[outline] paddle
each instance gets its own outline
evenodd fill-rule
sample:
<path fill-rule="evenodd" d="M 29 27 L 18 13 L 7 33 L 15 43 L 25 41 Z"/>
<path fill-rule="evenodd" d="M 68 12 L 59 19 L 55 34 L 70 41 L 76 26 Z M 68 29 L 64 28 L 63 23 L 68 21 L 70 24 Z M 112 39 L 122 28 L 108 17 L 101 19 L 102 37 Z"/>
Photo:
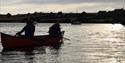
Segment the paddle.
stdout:
<path fill-rule="evenodd" d="M 65 37 L 62 37 L 65 39 L 70 41 L 70 39 Z"/>

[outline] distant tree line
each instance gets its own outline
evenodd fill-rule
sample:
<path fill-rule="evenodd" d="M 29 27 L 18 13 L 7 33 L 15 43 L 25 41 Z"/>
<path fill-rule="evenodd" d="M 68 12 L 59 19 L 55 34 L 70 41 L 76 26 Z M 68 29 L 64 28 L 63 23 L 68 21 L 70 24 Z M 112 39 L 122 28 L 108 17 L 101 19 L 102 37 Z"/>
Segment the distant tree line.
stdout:
<path fill-rule="evenodd" d="M 125 10 L 123 9 L 116 9 L 112 11 L 100 11 L 96 13 L 87 13 L 83 11 L 82 13 L 64 13 L 61 11 L 57 13 L 50 12 L 50 13 L 37 12 L 24 14 L 10 15 L 12 14 L 8 13 L 5 15 L 0 15 L 0 22 L 25 22 L 29 19 L 31 19 L 38 22 L 43 23 L 51 23 L 55 22 L 68 23 L 76 22 L 77 20 L 77 22 L 86 23 L 125 23 L 125 16 L 124 18 L 125 14 Z"/>

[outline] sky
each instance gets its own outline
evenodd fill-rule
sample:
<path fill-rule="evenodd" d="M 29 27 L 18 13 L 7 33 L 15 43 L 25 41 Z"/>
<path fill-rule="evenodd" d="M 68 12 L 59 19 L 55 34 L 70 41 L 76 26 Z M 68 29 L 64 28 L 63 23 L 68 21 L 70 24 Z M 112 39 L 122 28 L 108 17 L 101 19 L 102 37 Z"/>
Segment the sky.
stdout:
<path fill-rule="evenodd" d="M 108 11 L 116 9 L 123 8 L 124 5 L 123 4 L 124 0 L 0 0 L 0 13 L 3 14 L 11 13 L 12 14 L 23 14 L 27 13 L 42 12 L 57 12 L 61 11 L 67 13 L 71 12 L 74 13 L 78 12 L 80 13 L 84 11 L 89 13 L 93 12 L 104 11 L 104 10 Z"/>

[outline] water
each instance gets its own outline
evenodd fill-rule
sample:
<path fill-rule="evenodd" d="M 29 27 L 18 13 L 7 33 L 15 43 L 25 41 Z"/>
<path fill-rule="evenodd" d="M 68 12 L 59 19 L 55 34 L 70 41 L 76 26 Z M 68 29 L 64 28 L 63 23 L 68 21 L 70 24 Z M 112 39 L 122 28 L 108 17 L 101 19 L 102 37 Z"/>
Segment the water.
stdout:
<path fill-rule="evenodd" d="M 62 30 L 65 30 L 65 34 L 64 37 L 69 39 L 71 40 L 64 39 L 64 43 L 59 49 L 55 49 L 51 47 L 43 47 L 37 48 L 32 51 L 27 52 L 23 51 L 14 51 L 2 52 L 2 47 L 0 44 L 0 63 L 125 63 L 125 27 L 119 24 L 87 24 L 77 25 L 65 24 L 61 24 Z M 0 32 L 2 32 L 13 35 L 21 29 L 25 24 L 21 23 L 0 23 Z M 47 32 L 49 27 L 50 26 L 53 24 L 48 24 L 46 23 L 42 24 L 38 23 L 37 26 L 35 35 L 39 35 L 48 34 Z"/>

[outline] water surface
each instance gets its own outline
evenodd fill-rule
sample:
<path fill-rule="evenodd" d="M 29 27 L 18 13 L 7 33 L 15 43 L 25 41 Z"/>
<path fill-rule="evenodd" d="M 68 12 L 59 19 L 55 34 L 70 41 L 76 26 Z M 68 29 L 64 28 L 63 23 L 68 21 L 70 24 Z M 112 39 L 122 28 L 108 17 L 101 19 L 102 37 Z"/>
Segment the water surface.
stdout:
<path fill-rule="evenodd" d="M 28 52 L 20 51 L 16 51 L 2 52 L 2 47 L 0 44 L 0 63 L 125 63 L 125 27 L 119 24 L 87 24 L 77 25 L 65 24 L 61 24 L 62 31 L 63 30 L 65 30 L 65 34 L 64 37 L 69 39 L 71 40 L 64 39 L 64 43 L 59 49 L 55 49 L 51 47 L 43 47 L 37 48 L 32 51 L 26 51 Z M 21 29 L 25 24 L 23 23 L 0 23 L 0 32 L 2 32 L 13 35 Z M 44 24 L 40 23 L 38 25 L 37 23 L 35 35 L 42 35 L 47 34 L 49 27 L 53 24 L 49 24 L 45 23 Z"/>

